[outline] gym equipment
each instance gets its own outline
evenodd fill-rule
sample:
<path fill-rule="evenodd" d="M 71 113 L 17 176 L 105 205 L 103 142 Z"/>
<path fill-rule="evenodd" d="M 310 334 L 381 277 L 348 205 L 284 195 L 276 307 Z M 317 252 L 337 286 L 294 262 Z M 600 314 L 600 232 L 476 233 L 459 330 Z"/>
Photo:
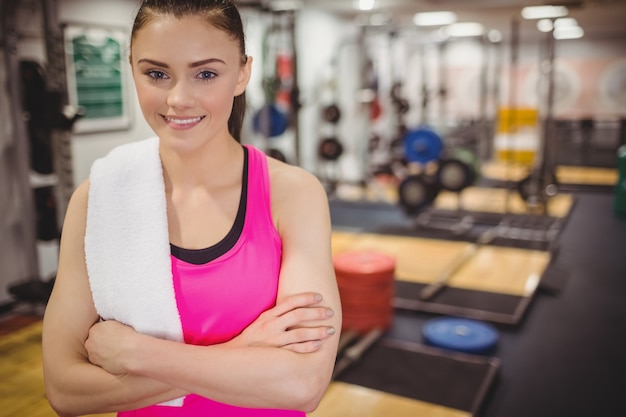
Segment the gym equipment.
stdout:
<path fill-rule="evenodd" d="M 339 140 L 335 137 L 327 137 L 320 142 L 318 148 L 318 154 L 320 158 L 329 161 L 336 161 L 343 153 L 343 146 Z"/>
<path fill-rule="evenodd" d="M 408 162 L 413 162 L 423 164 L 433 161 L 436 161 L 440 156 L 443 150 L 443 143 L 441 138 L 431 129 L 427 127 L 422 127 L 408 131 L 404 137 L 404 143 L 405 157 Z"/>
<path fill-rule="evenodd" d="M 399 115 L 403 115 L 409 112 L 411 106 L 408 101 L 402 94 L 402 90 L 403 86 L 401 81 L 396 81 L 391 88 L 391 100 L 398 114 Z"/>
<path fill-rule="evenodd" d="M 53 163 L 51 133 L 48 125 L 46 103 L 45 97 L 46 89 L 45 73 L 44 69 L 39 63 L 28 60 L 23 60 L 19 62 L 20 70 L 21 87 L 22 97 L 22 104 L 26 121 L 30 145 L 30 156 L 31 168 L 35 171 L 41 174 L 52 174 L 54 169 Z"/>
<path fill-rule="evenodd" d="M 289 124 L 288 115 L 277 107 L 274 103 L 264 105 L 255 115 L 253 119 L 253 127 L 256 132 L 262 134 L 266 137 L 271 138 L 277 137 L 281 135 L 286 131 Z"/>
<path fill-rule="evenodd" d="M 253 130 L 263 136 L 265 140 L 265 147 L 268 151 L 272 148 L 271 139 L 283 136 L 289 128 L 289 139 L 293 135 L 294 152 L 290 157 L 298 165 L 300 154 L 299 111 L 300 107 L 298 82 L 297 59 L 295 44 L 295 10 L 281 12 L 269 11 L 269 22 L 262 39 L 261 63 L 262 67 L 262 86 L 264 93 L 264 105 L 257 111 L 252 120 Z"/>
<path fill-rule="evenodd" d="M 364 50 L 365 56 L 364 55 L 363 76 L 363 91 L 371 92 L 371 98 L 367 102 L 369 105 L 369 120 L 373 122 L 379 119 L 382 114 L 382 106 L 379 97 L 379 89 L 378 74 L 377 74 L 371 57 Z"/>
<path fill-rule="evenodd" d="M 406 213 L 410 215 L 415 214 L 427 206 L 433 203 L 440 191 L 440 187 L 435 179 L 424 174 L 410 174 L 403 179 L 400 183 L 398 189 L 399 202 L 404 209 Z"/>
<path fill-rule="evenodd" d="M 444 190 L 459 192 L 471 185 L 475 180 L 476 174 L 472 167 L 461 160 L 457 159 L 445 159 L 440 162 L 437 174 L 438 180 Z"/>
<path fill-rule="evenodd" d="M 341 118 L 341 110 L 337 104 L 331 104 L 324 107 L 322 111 L 322 118 L 326 121 L 332 124 L 335 124 L 339 122 Z"/>
<path fill-rule="evenodd" d="M 5 131 L 10 132 L 12 137 L 0 154 L 0 163 L 6 164 L 5 172 L 10 175 L 2 178 L 3 188 L 8 192 L 10 200 L 4 195 L 0 196 L 0 212 L 6 216 L 0 217 L 3 243 L 0 247 L 15 246 L 13 253 L 20 253 L 22 259 L 17 259 L 16 265 L 3 266 L 3 276 L 0 281 L 4 283 L 8 280 L 29 278 L 29 280 L 37 280 L 39 266 L 36 236 L 36 218 L 34 198 L 30 185 L 30 165 L 28 145 L 28 134 L 24 121 L 23 107 L 18 103 L 12 102 L 3 98 L 1 105 L 2 111 L 0 115 Z M 0 50 L 1 63 L 0 76 L 5 93 L 13 101 L 19 102 L 22 96 L 20 89 L 20 66 L 18 54 L 20 50 L 18 31 L 16 27 L 18 2 L 1 2 L 2 10 L 0 14 L 0 36 L 3 46 Z M 5 235 L 4 231 L 15 231 Z"/>
<path fill-rule="evenodd" d="M 546 213 L 549 199 L 557 194 L 559 189 L 556 177 L 554 163 L 555 148 L 554 144 L 555 126 L 553 114 L 555 91 L 555 72 L 554 68 L 555 60 L 555 40 L 552 29 L 546 35 L 545 56 L 540 66 L 546 79 L 548 87 L 546 101 L 546 106 L 540 138 L 540 148 L 535 157 L 535 162 L 530 175 L 520 181 L 517 185 L 517 189 L 520 195 L 532 211 L 540 210 Z"/>
<path fill-rule="evenodd" d="M 545 207 L 548 199 L 557 195 L 559 190 L 559 187 L 556 176 L 553 172 L 547 173 L 547 176 L 539 170 L 535 170 L 529 175 L 524 178 L 517 183 L 517 190 L 520 196 L 530 207 L 539 206 Z"/>
<path fill-rule="evenodd" d="M 395 265 L 395 259 L 388 255 L 374 251 L 352 251 L 344 252 L 334 256 L 333 262 L 342 303 L 343 317 L 343 328 L 365 333 L 378 328 L 385 329 L 390 327 L 393 316 L 392 300 L 394 293 Z"/>
<path fill-rule="evenodd" d="M 56 199 L 54 193 L 54 187 L 50 186 L 33 189 L 37 219 L 37 236 L 39 240 L 48 241 L 58 239 L 60 235 L 60 230 L 58 225 Z"/>
<path fill-rule="evenodd" d="M 485 322 L 471 319 L 452 317 L 440 317 L 428 321 L 422 328 L 422 334 L 427 344 L 446 349 L 460 352 L 476 354 L 482 354 L 491 352 L 497 345 L 499 337 L 498 332 L 495 327 Z"/>
<path fill-rule="evenodd" d="M 477 158 L 469 151 L 461 149 L 456 149 L 448 152 L 448 156 L 444 157 L 440 160 L 437 175 L 437 179 L 443 189 L 454 192 L 459 192 L 475 183 L 477 179 L 479 171 Z"/>

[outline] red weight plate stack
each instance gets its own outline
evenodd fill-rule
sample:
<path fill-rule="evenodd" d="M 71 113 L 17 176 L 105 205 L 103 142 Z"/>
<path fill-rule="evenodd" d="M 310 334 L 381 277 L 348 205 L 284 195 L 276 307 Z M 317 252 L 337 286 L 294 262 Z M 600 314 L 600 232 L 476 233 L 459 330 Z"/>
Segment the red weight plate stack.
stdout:
<path fill-rule="evenodd" d="M 343 329 L 348 329 L 363 333 L 376 328 L 386 329 L 391 325 L 393 314 L 392 300 L 394 293 L 395 259 L 385 254 L 373 251 L 350 251 L 339 254 L 334 257 L 334 266 L 340 294 L 343 314 Z"/>

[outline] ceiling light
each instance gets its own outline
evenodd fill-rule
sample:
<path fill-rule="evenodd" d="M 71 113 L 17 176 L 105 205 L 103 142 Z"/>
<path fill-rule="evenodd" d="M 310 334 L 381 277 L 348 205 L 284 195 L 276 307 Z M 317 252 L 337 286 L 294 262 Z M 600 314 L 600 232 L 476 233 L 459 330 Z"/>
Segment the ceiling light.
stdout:
<path fill-rule="evenodd" d="M 583 37 L 584 33 L 583 29 L 578 26 L 567 26 L 555 28 L 553 34 L 555 39 L 563 40 L 564 39 L 577 39 Z"/>
<path fill-rule="evenodd" d="M 437 12 L 430 12 L 416 13 L 413 18 L 414 24 L 418 26 L 437 26 L 448 25 L 452 23 L 456 22 L 457 18 L 456 14 L 452 12 L 448 11 L 441 11 Z"/>
<path fill-rule="evenodd" d="M 541 19 L 537 21 L 537 27 L 539 31 L 544 32 L 549 32 L 553 30 L 554 24 L 553 26 L 553 21 L 550 19 Z"/>
<path fill-rule="evenodd" d="M 554 28 L 565 27 L 574 27 L 578 26 L 578 22 L 573 18 L 559 18 L 554 21 Z"/>
<path fill-rule="evenodd" d="M 523 8 L 521 13 L 523 18 L 529 20 L 533 19 L 556 18 L 566 16 L 568 13 L 568 9 L 564 6 L 531 6 Z"/>
<path fill-rule="evenodd" d="M 460 23 L 455 23 L 450 25 L 443 28 L 444 33 L 448 36 L 453 37 L 466 37 L 479 36 L 483 35 L 484 31 L 484 27 L 482 24 L 474 22 L 464 22 Z"/>
<path fill-rule="evenodd" d="M 502 33 L 498 30 L 493 29 L 488 32 L 487 37 L 490 42 L 494 43 L 498 43 L 502 41 L 503 37 Z"/>
<path fill-rule="evenodd" d="M 355 3 L 358 9 L 363 11 L 372 10 L 374 6 L 375 2 L 375 0 L 357 0 Z"/>

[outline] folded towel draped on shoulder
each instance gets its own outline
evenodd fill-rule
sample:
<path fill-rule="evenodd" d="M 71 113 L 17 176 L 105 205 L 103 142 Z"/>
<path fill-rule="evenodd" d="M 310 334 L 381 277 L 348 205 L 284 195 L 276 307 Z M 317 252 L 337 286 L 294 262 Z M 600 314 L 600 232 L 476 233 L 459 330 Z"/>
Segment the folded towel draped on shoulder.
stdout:
<path fill-rule="evenodd" d="M 138 332 L 161 338 L 177 341 L 183 341 L 182 325 L 177 307 L 172 277 L 165 191 L 158 138 L 155 137 L 123 145 L 114 149 L 106 156 L 94 162 L 91 169 L 85 240 L 85 257 L 94 304 L 99 315 L 105 320 L 112 319 L 131 326 Z"/>

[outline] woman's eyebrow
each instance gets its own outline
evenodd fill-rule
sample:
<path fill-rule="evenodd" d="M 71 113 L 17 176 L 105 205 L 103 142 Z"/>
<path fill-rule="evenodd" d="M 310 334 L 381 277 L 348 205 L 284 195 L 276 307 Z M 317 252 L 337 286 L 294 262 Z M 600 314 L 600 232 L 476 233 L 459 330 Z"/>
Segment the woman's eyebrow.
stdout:
<path fill-rule="evenodd" d="M 145 58 L 137 61 L 138 64 L 145 63 L 147 63 L 156 66 L 167 68 L 169 68 L 169 66 L 165 63 L 150 59 Z"/>
<path fill-rule="evenodd" d="M 220 63 L 225 64 L 224 60 L 217 58 L 210 58 L 204 60 L 193 62 L 188 65 L 189 68 L 193 68 L 212 63 Z M 158 61 L 146 58 L 138 60 L 138 64 L 145 63 L 165 68 L 169 68 L 168 64 Z"/>
<path fill-rule="evenodd" d="M 207 59 L 195 62 L 188 64 L 189 68 L 193 68 L 213 63 L 220 63 L 225 64 L 225 63 L 222 59 L 216 58 L 209 58 L 211 59 Z"/>

